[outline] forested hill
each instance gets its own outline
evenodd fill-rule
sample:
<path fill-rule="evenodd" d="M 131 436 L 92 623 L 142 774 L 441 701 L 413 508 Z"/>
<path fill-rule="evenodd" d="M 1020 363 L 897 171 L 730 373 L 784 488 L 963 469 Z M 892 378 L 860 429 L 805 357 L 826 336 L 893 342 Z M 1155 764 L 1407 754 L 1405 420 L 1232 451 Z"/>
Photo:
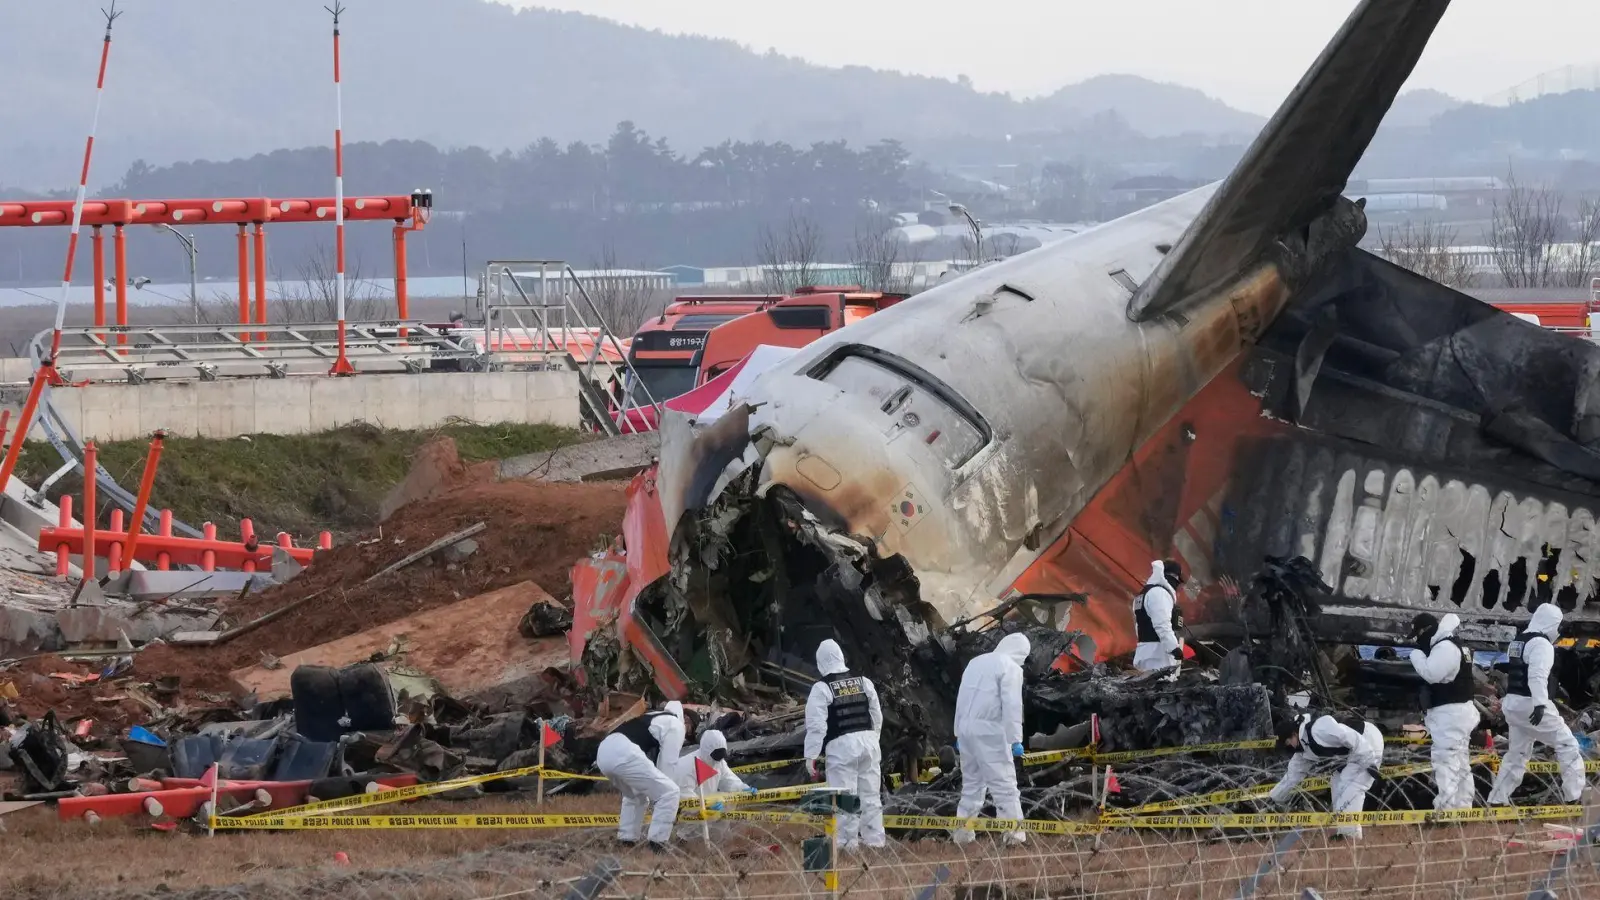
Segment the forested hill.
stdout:
<path fill-rule="evenodd" d="M 1186 131 L 1247 136 L 1262 121 L 1191 89 L 1125 76 L 1100 77 L 1029 102 L 977 91 L 969 84 L 861 67 L 829 68 L 720 40 L 658 33 L 575 13 L 513 8 L 486 0 L 349 0 L 343 26 L 346 134 L 349 140 L 417 139 L 442 147 L 522 148 L 538 140 L 601 142 L 622 119 L 685 148 L 736 140 L 873 142 L 1063 129 L 1113 109 L 1138 132 L 1158 136 Z M 321 0 L 280 0 L 252 3 L 206 0 L 124 0 L 116 29 L 99 146 L 98 183 L 113 180 L 136 158 L 158 165 L 188 159 L 233 159 L 280 148 L 327 144 L 333 125 L 330 22 Z M 0 186 L 35 188 L 70 183 L 92 104 L 103 0 L 11 0 L 0 5 L 0 94 Z"/>

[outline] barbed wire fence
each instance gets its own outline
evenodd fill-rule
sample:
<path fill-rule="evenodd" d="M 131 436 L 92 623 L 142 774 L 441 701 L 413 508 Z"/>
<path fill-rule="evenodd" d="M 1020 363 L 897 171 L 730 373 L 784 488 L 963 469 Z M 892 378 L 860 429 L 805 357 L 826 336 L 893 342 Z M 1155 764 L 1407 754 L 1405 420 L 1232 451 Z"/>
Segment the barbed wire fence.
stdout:
<path fill-rule="evenodd" d="M 1587 836 L 1597 823 L 1589 820 L 1367 826 L 1361 840 L 1337 841 L 1331 828 L 1108 829 L 1100 833 L 1071 835 L 1030 834 L 1025 844 L 1010 844 L 1002 833 L 981 833 L 973 844 L 955 845 L 943 830 L 893 831 L 886 848 L 844 853 L 837 859 L 837 888 L 831 892 L 818 871 L 807 871 L 801 842 L 820 833 L 814 825 L 682 818 L 667 853 L 620 846 L 611 828 L 503 833 L 504 841 L 482 849 L 388 867 L 284 869 L 229 885 L 182 890 L 137 888 L 95 892 L 103 900 L 158 897 L 170 900 L 311 900 L 571 898 L 575 900 L 664 900 L 707 897 L 755 900 L 807 897 L 1119 900 L 1123 898 L 1424 900 L 1514 897 L 1547 900 L 1600 896 L 1600 868 Z M 1270 787 L 1280 773 L 1283 761 L 1262 753 L 1234 752 L 1203 759 L 1175 758 L 1118 769 L 1124 803 L 1176 805 L 1175 813 L 1200 816 L 1267 811 L 1263 801 L 1203 802 L 1210 792 Z M 1045 787 L 1025 787 L 1026 818 L 1092 822 L 1094 789 L 1104 776 L 1082 764 L 1064 763 L 1024 774 L 1024 783 L 1053 781 Z M 1431 775 L 1424 771 L 1383 778 L 1368 795 L 1368 812 L 1426 808 L 1432 793 Z M 937 781 L 890 794 L 887 815 L 952 815 L 958 794 Z M 615 796 L 602 792 L 583 797 L 555 798 L 541 812 L 615 812 Z M 1553 775 L 1530 773 L 1517 800 L 1523 806 L 1561 802 Z M 1387 763 L 1417 769 L 1426 761 L 1426 748 L 1391 748 Z M 1296 810 L 1327 811 L 1328 790 L 1301 792 L 1290 804 Z M 793 805 L 739 806 L 744 812 L 795 813 Z M 402 839 L 403 832 L 364 832 L 366 840 Z M 1478 767 L 1479 797 L 1487 793 L 1486 768 Z M 531 801 L 515 801 L 520 812 L 535 812 Z M 249 836 L 227 835 L 221 841 L 250 841 Z"/>

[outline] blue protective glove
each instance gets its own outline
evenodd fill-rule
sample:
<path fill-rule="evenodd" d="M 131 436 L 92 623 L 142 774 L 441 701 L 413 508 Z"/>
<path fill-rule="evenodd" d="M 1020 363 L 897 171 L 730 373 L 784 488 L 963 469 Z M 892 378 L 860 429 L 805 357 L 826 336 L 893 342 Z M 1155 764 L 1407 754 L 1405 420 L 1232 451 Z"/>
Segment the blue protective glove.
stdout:
<path fill-rule="evenodd" d="M 744 790 L 748 795 L 753 796 L 757 795 L 759 792 L 758 788 L 746 786 Z"/>
<path fill-rule="evenodd" d="M 721 812 L 724 808 L 724 805 L 720 800 L 707 806 L 709 810 Z"/>
<path fill-rule="evenodd" d="M 953 738 L 951 744 L 952 749 L 959 752 L 959 743 L 958 739 Z"/>
<path fill-rule="evenodd" d="M 1022 757 L 1024 754 L 1024 745 L 1020 742 L 1012 743 L 1011 750 L 1013 757 Z"/>

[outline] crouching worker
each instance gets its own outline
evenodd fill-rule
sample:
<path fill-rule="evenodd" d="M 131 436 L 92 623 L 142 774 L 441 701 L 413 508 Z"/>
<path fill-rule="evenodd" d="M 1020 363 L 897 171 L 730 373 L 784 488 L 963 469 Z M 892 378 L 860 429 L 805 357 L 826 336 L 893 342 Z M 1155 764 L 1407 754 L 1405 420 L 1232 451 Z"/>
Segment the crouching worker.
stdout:
<path fill-rule="evenodd" d="M 804 750 L 808 775 L 816 779 L 818 755 L 825 755 L 827 785 L 860 798 L 860 815 L 840 813 L 837 817 L 837 834 L 841 850 L 855 850 L 864 845 L 872 849 L 886 846 L 881 793 L 881 752 L 879 738 L 882 726 L 881 706 L 872 680 L 848 671 L 841 647 L 831 639 L 820 642 L 815 660 L 822 679 L 814 684 L 806 703 Z"/>
<path fill-rule="evenodd" d="M 727 764 L 727 742 L 721 730 L 709 729 L 701 737 L 698 749 L 684 754 L 678 761 L 675 776 L 681 798 L 695 798 L 704 795 L 739 793 L 756 794 L 756 789 L 745 784 Z M 690 839 L 703 832 L 689 823 L 677 829 L 679 839 Z M 719 801 L 712 801 L 707 807 L 719 811 L 722 805 Z"/>
<path fill-rule="evenodd" d="M 619 841 L 631 845 L 640 842 L 646 806 L 653 808 L 648 836 L 651 847 L 659 852 L 666 850 L 677 815 L 680 793 L 674 775 L 685 738 L 685 726 L 681 704 L 672 700 L 660 711 L 650 712 L 622 723 L 603 740 L 597 750 L 596 765 L 622 797 L 618 835 Z"/>
<path fill-rule="evenodd" d="M 1334 813 L 1361 813 L 1367 793 L 1378 776 L 1384 750 L 1384 738 L 1376 726 L 1357 717 L 1307 714 L 1296 717 L 1282 724 L 1278 735 L 1280 746 L 1294 752 L 1284 775 L 1268 797 L 1280 806 L 1288 802 L 1296 788 L 1321 764 L 1337 762 L 1343 764 L 1342 769 L 1331 777 L 1331 805 Z M 1359 839 L 1363 833 L 1360 825 L 1344 825 L 1337 828 L 1335 833 L 1338 838 Z"/>
<path fill-rule="evenodd" d="M 1488 799 L 1489 805 L 1506 805 L 1522 781 L 1535 741 L 1552 745 L 1559 764 L 1564 801 L 1571 804 L 1580 800 L 1586 785 L 1585 764 L 1575 737 L 1548 695 L 1548 679 L 1554 663 L 1554 643 L 1564 616 L 1559 606 L 1547 602 L 1534 610 L 1525 632 L 1518 635 L 1508 648 L 1508 685 L 1502 708 L 1509 730 L 1509 746 Z"/>

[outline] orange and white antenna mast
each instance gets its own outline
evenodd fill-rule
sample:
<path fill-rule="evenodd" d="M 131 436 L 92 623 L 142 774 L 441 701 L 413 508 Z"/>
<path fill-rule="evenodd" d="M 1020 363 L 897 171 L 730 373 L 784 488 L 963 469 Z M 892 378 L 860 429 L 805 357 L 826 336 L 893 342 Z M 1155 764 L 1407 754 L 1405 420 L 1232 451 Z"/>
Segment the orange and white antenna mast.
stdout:
<path fill-rule="evenodd" d="M 106 23 L 97 77 L 94 110 L 84 152 L 72 213 L 70 234 L 60 294 L 55 314 L 50 350 L 34 371 L 33 380 L 12 439 L 0 467 L 0 491 L 9 482 L 32 423 L 45 383 L 60 384 L 60 377 L 55 368 L 55 361 L 60 347 L 86 193 L 86 187 L 102 103 L 114 22 L 121 15 L 112 0 L 110 8 L 102 10 Z"/>
<path fill-rule="evenodd" d="M 345 267 L 344 200 L 342 156 L 342 92 L 340 58 L 340 40 L 339 19 L 345 9 L 337 0 L 333 6 L 324 8 L 333 16 L 333 74 L 336 111 L 336 126 L 334 136 L 335 185 L 336 262 L 337 357 L 329 374 L 351 375 L 356 373 L 346 355 L 346 290 Z"/>

